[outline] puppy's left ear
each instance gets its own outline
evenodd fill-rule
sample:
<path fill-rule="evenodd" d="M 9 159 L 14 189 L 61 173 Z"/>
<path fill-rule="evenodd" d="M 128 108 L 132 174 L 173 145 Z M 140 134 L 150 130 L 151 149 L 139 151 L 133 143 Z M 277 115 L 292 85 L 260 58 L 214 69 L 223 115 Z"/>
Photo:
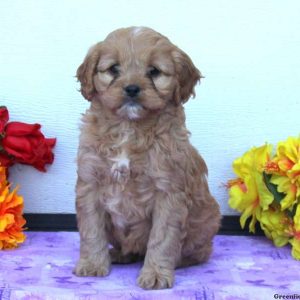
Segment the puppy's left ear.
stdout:
<path fill-rule="evenodd" d="M 183 103 L 187 102 L 190 97 L 191 96 L 195 97 L 195 93 L 194 88 L 198 81 L 199 82 L 201 78 L 203 78 L 200 71 L 195 67 L 192 61 L 187 54 L 183 52 L 183 51 L 176 47 L 172 54 L 175 63 L 176 73 L 178 84 L 176 88 L 175 95 L 175 100 L 177 104 Z"/>

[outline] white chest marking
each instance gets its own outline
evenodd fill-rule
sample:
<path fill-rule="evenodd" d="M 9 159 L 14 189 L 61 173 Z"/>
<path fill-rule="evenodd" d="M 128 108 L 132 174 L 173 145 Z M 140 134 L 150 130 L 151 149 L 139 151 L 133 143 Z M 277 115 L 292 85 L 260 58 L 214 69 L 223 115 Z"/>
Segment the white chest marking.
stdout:
<path fill-rule="evenodd" d="M 125 151 L 121 151 L 123 152 L 119 155 L 113 158 L 111 158 L 112 162 L 113 160 L 114 162 L 111 169 L 112 171 L 116 169 L 129 168 L 129 162 L 130 162 Z"/>
<path fill-rule="evenodd" d="M 121 151 L 123 152 L 119 155 L 110 159 L 114 162 L 111 168 L 111 170 L 112 178 L 117 181 L 124 181 L 129 173 L 129 164 L 130 162 L 125 151 Z"/>

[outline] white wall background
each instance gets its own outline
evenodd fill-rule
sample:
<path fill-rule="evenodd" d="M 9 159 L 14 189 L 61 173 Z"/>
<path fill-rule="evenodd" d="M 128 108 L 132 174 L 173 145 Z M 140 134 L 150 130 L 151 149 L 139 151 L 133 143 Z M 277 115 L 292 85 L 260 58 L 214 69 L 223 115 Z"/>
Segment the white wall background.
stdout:
<path fill-rule="evenodd" d="M 42 124 L 45 135 L 49 137 L 57 137 L 56 156 L 54 164 L 43 174 L 30 167 L 18 165 L 11 169 L 11 181 L 21 185 L 20 193 L 25 197 L 25 211 L 35 213 L 74 213 L 74 186 L 76 178 L 76 167 L 75 162 L 80 114 L 89 106 L 77 91 L 79 87 L 74 76 L 77 68 L 91 45 L 105 38 L 108 33 L 117 28 L 138 25 L 149 26 L 169 37 L 174 43 L 187 52 L 206 77 L 196 91 L 198 97 L 186 104 L 187 123 L 192 135 L 191 140 L 205 158 L 209 168 L 209 182 L 212 192 L 221 204 L 223 214 L 233 214 L 227 204 L 227 194 L 223 184 L 234 175 L 231 170 L 232 161 L 253 145 L 261 145 L 267 141 L 275 143 L 291 135 L 299 135 L 300 128 L 300 0 L 279 1 L 239 0 L 208 1 L 194 0 L 187 1 L 171 0 L 163 1 L 157 0 L 79 1 L 65 0 L 57 1 L 12 0 L 0 2 L 0 104 L 9 106 L 11 120 Z"/>

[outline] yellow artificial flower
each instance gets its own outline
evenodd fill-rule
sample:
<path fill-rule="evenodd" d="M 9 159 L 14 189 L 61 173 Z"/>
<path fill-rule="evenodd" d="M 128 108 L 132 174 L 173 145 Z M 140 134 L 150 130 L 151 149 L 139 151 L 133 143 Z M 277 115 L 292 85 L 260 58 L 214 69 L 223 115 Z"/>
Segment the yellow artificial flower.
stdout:
<path fill-rule="evenodd" d="M 277 152 L 275 157 L 275 161 L 277 162 L 280 169 L 283 172 L 290 178 L 292 183 L 296 183 L 300 188 L 300 137 L 298 138 L 293 137 L 289 137 L 286 141 L 278 143 Z"/>
<path fill-rule="evenodd" d="M 271 182 L 277 186 L 277 190 L 282 193 L 287 194 L 286 195 L 281 202 L 281 206 L 282 210 L 288 209 L 292 209 L 297 200 L 300 196 L 300 138 L 290 137 L 286 141 L 278 143 L 277 151 L 275 157 L 271 162 L 267 164 L 265 169 L 267 173 L 272 174 Z"/>
<path fill-rule="evenodd" d="M 4 189 L 7 184 L 6 173 L 6 168 L 1 166 L 0 164 L 0 193 L 1 193 L 3 189 Z"/>
<path fill-rule="evenodd" d="M 300 238 L 295 238 L 290 241 L 290 242 L 292 246 L 292 255 L 296 260 L 300 260 Z"/>
<path fill-rule="evenodd" d="M 10 249 L 15 248 L 21 243 L 25 241 L 25 236 L 23 232 L 24 228 L 23 227 L 26 222 L 22 215 L 23 211 L 23 197 L 17 194 L 17 188 L 10 192 L 7 184 L 0 189 L 0 249 Z M 0 178 L 2 173 L 1 166 L 0 168 Z M 1 181 L 1 186 L 3 183 Z"/>
<path fill-rule="evenodd" d="M 261 212 L 260 225 L 265 234 L 269 239 L 273 240 L 274 244 L 278 247 L 282 247 L 288 243 L 291 236 L 289 232 L 292 224 L 292 221 L 288 215 L 280 209 L 279 205 L 271 205 L 268 210 Z"/>
<path fill-rule="evenodd" d="M 298 204 L 296 211 L 296 213 L 293 219 L 294 220 L 293 229 L 293 237 L 290 241 L 290 242 L 292 246 L 292 255 L 295 259 L 300 260 L 300 204 Z"/>
<path fill-rule="evenodd" d="M 263 171 L 266 164 L 270 159 L 272 149 L 272 145 L 265 145 L 257 148 L 255 147 L 248 151 L 241 157 L 235 160 L 233 164 L 233 169 L 238 178 L 228 182 L 229 194 L 229 204 L 231 208 L 238 210 L 241 214 L 240 221 L 242 229 L 245 227 L 246 220 L 251 217 L 249 228 L 249 232 L 255 232 L 255 227 L 256 221 L 261 219 L 261 212 L 268 209 L 274 198 L 270 191 L 267 188 L 264 182 L 263 175 Z"/>
<path fill-rule="evenodd" d="M 288 177 L 280 175 L 273 174 L 271 179 L 271 183 L 277 185 L 277 190 L 278 192 L 286 194 L 284 198 L 280 201 L 282 211 L 283 210 L 290 209 L 292 209 L 294 205 L 297 201 L 297 199 L 300 195 L 300 190 L 295 184 L 291 183 L 290 179 Z"/>

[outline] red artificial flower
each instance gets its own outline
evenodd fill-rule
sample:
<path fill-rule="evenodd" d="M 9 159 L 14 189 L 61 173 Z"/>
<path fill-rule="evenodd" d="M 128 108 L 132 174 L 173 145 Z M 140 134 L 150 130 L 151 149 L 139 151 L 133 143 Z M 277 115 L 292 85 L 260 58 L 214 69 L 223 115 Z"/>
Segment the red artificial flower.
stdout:
<path fill-rule="evenodd" d="M 7 158 L 12 155 L 13 159 L 13 162 L 20 163 L 28 164 L 32 166 L 41 171 L 46 171 L 45 164 L 51 164 L 54 159 L 54 155 L 52 149 L 56 142 L 56 138 L 47 138 L 40 132 L 41 124 L 28 124 L 20 122 L 9 122 L 5 127 L 5 134 L 2 140 L 2 147 L 7 154 L 8 154 Z M 5 156 L 2 158 L 0 155 L 0 163 L 4 166 L 8 166 L 5 162 Z"/>
<path fill-rule="evenodd" d="M 0 152 L 0 166 L 6 167 L 7 168 L 13 165 L 15 162 L 14 158 L 10 156 L 6 153 L 3 151 L 4 152 Z M 0 146 L 0 151 L 1 149 L 1 144 Z"/>
<path fill-rule="evenodd" d="M 4 130 L 4 128 L 9 119 L 9 116 L 7 108 L 4 106 L 0 106 L 0 135 Z"/>

